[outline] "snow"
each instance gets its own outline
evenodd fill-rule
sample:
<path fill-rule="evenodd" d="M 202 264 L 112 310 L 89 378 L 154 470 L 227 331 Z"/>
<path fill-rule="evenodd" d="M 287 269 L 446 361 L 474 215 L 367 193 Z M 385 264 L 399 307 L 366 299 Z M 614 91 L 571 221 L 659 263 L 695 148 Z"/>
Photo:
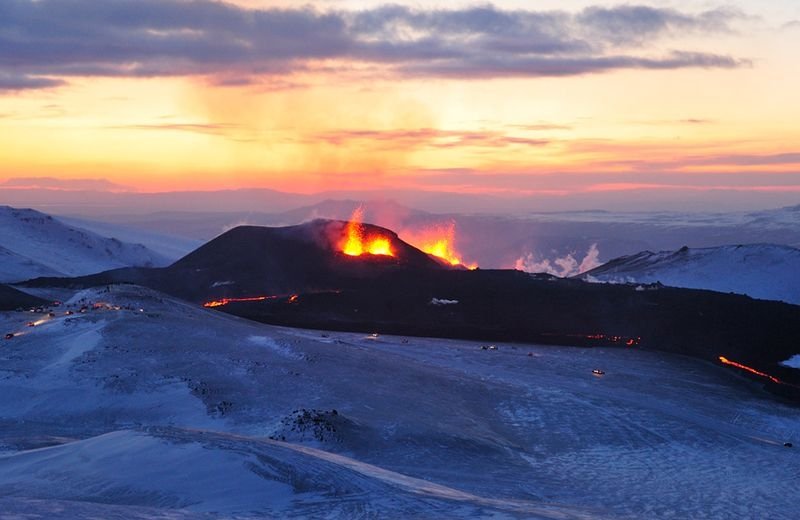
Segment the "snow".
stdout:
<path fill-rule="evenodd" d="M 783 365 L 792 368 L 800 369 L 800 354 L 793 356 L 789 359 L 780 363 Z"/>
<path fill-rule="evenodd" d="M 207 514 L 236 518 L 283 517 L 314 518 L 761 518 L 788 519 L 796 516 L 797 452 L 782 445 L 800 438 L 800 411 L 773 399 L 725 369 L 693 359 L 632 349 L 592 349 L 505 344 L 488 353 L 476 342 L 306 330 L 266 326 L 187 304 L 149 290 L 126 285 L 78 293 L 71 308 L 85 301 L 106 301 L 111 307 L 71 316 L 60 314 L 29 330 L 30 313 L 0 313 L 0 330 L 25 333 L 0 344 L 0 511 L 16 514 L 61 511 L 61 517 L 136 518 L 189 518 Z M 605 370 L 603 377 L 593 376 L 592 369 Z"/>
<path fill-rule="evenodd" d="M 106 238 L 89 231 L 67 225 L 48 215 L 32 210 L 0 206 L 0 282 L 14 282 L 41 276 L 79 276 L 125 266 L 159 266 L 168 264 L 168 259 L 139 244 L 130 244 L 111 238 Z"/>
<path fill-rule="evenodd" d="M 615 260 L 588 273 L 584 278 L 588 281 L 619 283 L 650 283 L 659 282 L 667 286 L 702 289 L 743 294 L 760 299 L 777 300 L 800 305 L 800 249 L 784 246 L 760 244 L 692 249 L 686 248 L 678 251 L 644 252 Z"/>
<path fill-rule="evenodd" d="M 259 346 L 267 348 L 281 356 L 292 359 L 298 359 L 302 357 L 290 348 L 277 342 L 272 338 L 265 336 L 250 336 L 246 339 L 252 343 Z"/>
<path fill-rule="evenodd" d="M 137 228 L 130 225 L 65 216 L 56 217 L 66 224 L 104 236 L 113 237 L 125 242 L 140 244 L 155 252 L 171 262 L 175 261 L 201 246 L 205 242 L 197 239 L 165 233 L 158 233 L 150 230 Z"/>

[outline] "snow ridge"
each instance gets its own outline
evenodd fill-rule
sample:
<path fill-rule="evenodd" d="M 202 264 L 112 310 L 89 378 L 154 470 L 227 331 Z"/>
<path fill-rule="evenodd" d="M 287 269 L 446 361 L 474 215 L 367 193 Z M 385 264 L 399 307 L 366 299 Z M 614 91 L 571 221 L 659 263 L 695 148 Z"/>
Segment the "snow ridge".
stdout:
<path fill-rule="evenodd" d="M 114 238 L 107 238 L 80 228 L 66 225 L 53 217 L 31 209 L 18 209 L 0 205 L 0 282 L 14 282 L 41 276 L 79 276 L 116 268 L 132 266 L 149 267 L 167 265 L 167 259 L 142 245 L 126 243 Z"/>
<path fill-rule="evenodd" d="M 701 289 L 742 294 L 761 299 L 776 300 L 800 305 L 800 249 L 787 246 L 768 244 L 736 245 L 692 249 L 685 247 L 677 251 L 643 252 L 615 259 L 583 275 L 585 280 L 612 283 L 650 283 L 659 282 L 668 286 Z"/>

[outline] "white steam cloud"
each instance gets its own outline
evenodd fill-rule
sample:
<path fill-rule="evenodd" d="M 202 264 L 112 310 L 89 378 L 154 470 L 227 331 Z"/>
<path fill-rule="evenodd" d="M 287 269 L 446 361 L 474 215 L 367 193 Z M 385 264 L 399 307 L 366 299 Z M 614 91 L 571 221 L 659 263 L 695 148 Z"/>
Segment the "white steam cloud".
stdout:
<path fill-rule="evenodd" d="M 538 259 L 534 253 L 528 253 L 517 259 L 515 263 L 515 269 L 533 273 L 546 273 L 561 277 L 567 277 L 577 275 L 595 268 L 602 264 L 599 260 L 599 250 L 595 242 L 590 247 L 583 259 L 578 262 L 573 253 L 552 260 L 545 258 Z"/>

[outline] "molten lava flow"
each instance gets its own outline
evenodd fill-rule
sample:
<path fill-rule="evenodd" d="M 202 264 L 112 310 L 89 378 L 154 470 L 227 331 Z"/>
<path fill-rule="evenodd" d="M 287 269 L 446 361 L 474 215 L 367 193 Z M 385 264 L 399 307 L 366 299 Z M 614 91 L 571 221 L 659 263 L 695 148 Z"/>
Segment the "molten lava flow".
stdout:
<path fill-rule="evenodd" d="M 410 242 L 426 253 L 441 259 L 452 265 L 466 265 L 462 259 L 460 254 L 455 250 L 455 222 L 450 222 L 449 224 L 436 226 L 425 229 L 420 232 L 412 232 L 408 233 Z M 470 269 L 475 269 L 479 266 L 475 263 L 466 266 Z"/>
<path fill-rule="evenodd" d="M 374 255 L 394 256 L 391 241 L 388 237 L 375 234 L 367 235 L 363 223 L 363 209 L 359 206 L 354 212 L 345 229 L 346 237 L 341 247 L 343 253 L 350 256 L 360 256 L 366 253 Z"/>
<path fill-rule="evenodd" d="M 751 373 L 756 375 L 770 379 L 774 383 L 780 384 L 782 382 L 780 380 L 770 375 L 739 363 L 735 362 L 729 360 L 723 356 L 719 356 L 719 361 L 726 365 L 732 366 Z"/>
<path fill-rule="evenodd" d="M 228 303 L 243 302 L 249 302 L 262 301 L 270 299 L 277 299 L 279 296 L 256 296 L 258 297 L 236 298 L 223 298 L 219 300 L 210 301 L 203 304 L 204 307 L 211 308 L 223 306 L 230 304 Z"/>

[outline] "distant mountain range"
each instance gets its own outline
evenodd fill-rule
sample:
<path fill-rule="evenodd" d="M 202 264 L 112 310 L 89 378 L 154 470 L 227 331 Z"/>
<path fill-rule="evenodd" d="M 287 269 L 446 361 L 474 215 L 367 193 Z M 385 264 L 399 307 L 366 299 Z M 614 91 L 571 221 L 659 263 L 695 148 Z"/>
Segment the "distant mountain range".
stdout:
<path fill-rule="evenodd" d="M 582 275 L 582 279 L 615 283 L 650 283 L 659 282 L 667 286 L 703 289 L 749 295 L 754 298 L 777 300 L 800 305 L 800 249 L 780 245 L 756 244 L 693 249 L 686 247 L 676 251 L 664 251 L 656 253 L 648 251 L 615 259 Z"/>
<path fill-rule="evenodd" d="M 107 238 L 86 230 L 67 225 L 49 215 L 30 209 L 18 209 L 0 205 L 0 282 L 15 282 L 39 276 L 77 276 L 125 266 L 143 266 L 152 267 L 168 264 L 167 258 L 150 250 L 143 245 L 126 243 L 114 238 Z"/>

